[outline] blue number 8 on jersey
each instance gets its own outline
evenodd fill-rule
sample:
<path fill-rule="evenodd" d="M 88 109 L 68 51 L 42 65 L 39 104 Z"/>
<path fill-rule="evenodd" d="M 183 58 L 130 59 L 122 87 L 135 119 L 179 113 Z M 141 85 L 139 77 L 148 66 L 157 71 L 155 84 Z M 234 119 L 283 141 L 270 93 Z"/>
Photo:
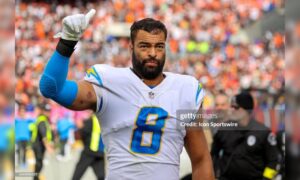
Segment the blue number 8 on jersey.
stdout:
<path fill-rule="evenodd" d="M 160 148 L 161 140 L 163 133 L 163 129 L 165 125 L 165 121 L 168 116 L 168 113 L 163 109 L 159 107 L 144 107 L 140 109 L 140 111 L 137 116 L 135 127 L 133 130 L 132 138 L 130 147 L 132 152 L 137 153 L 153 155 L 159 152 Z M 143 142 L 143 134 L 146 133 L 151 133 L 151 143 L 148 145 L 144 145 Z M 153 119 L 150 121 L 148 120 L 150 116 L 154 116 L 157 118 Z"/>

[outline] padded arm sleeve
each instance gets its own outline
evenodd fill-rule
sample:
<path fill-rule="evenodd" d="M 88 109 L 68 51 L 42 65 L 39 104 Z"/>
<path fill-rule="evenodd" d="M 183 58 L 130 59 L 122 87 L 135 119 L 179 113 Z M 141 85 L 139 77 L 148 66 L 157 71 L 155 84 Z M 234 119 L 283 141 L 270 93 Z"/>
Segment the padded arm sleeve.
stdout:
<path fill-rule="evenodd" d="M 77 83 L 74 81 L 67 80 L 68 69 L 69 63 L 69 58 L 74 50 L 74 48 L 77 42 L 73 41 L 60 40 L 57 46 L 56 50 L 53 54 L 45 68 L 40 81 L 39 87 L 42 94 L 44 97 L 49 98 L 66 107 L 70 106 L 76 98 L 78 89 Z"/>

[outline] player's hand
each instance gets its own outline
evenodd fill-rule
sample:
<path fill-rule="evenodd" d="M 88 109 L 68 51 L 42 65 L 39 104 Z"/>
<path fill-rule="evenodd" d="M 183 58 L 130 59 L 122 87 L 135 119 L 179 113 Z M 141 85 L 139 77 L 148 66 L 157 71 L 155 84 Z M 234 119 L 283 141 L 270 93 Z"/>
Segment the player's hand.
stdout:
<path fill-rule="evenodd" d="M 65 17 L 62 22 L 63 22 L 63 25 L 62 32 L 60 32 L 53 37 L 55 38 L 61 38 L 67 40 L 78 41 L 86 29 L 90 21 L 94 15 L 95 15 L 96 11 L 95 9 L 91 9 L 87 14 L 78 14 Z"/>

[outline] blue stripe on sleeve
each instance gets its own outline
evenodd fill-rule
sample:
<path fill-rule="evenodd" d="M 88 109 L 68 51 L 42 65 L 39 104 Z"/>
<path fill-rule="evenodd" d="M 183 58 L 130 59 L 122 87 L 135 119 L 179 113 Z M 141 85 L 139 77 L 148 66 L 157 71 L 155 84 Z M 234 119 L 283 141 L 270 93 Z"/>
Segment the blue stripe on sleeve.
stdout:
<path fill-rule="evenodd" d="M 198 104 L 198 100 L 200 93 L 202 89 L 202 85 L 199 83 L 196 95 L 196 104 Z"/>

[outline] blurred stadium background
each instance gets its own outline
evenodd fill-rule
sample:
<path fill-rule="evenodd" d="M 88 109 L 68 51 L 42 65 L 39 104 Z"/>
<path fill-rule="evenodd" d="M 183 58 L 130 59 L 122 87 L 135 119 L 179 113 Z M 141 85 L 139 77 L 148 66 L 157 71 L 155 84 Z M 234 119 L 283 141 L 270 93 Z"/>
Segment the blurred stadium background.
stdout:
<path fill-rule="evenodd" d="M 83 120 L 89 116 L 90 112 L 75 112 L 69 111 L 42 97 L 38 89 L 38 83 L 45 64 L 52 54 L 58 41 L 52 36 L 61 30 L 61 22 L 64 16 L 79 13 L 85 13 L 93 7 L 97 10 L 96 16 L 84 35 L 71 59 L 71 64 L 68 77 L 77 80 L 82 79 L 87 69 L 92 65 L 98 63 L 103 63 L 119 67 L 131 66 L 129 50 L 129 26 L 136 20 L 146 17 L 152 17 L 160 20 L 166 24 L 169 34 L 168 39 L 167 58 L 165 70 L 195 76 L 203 85 L 207 93 L 204 103 L 204 108 L 213 108 L 216 95 L 221 92 L 226 93 L 229 97 L 244 89 L 250 90 L 255 99 L 255 114 L 258 120 L 262 122 L 276 132 L 284 127 L 282 112 L 284 111 L 285 103 L 284 89 L 285 85 L 284 78 L 285 58 L 284 29 L 284 0 L 164 0 L 144 1 L 140 0 L 82 1 L 76 0 L 46 1 L 16 0 L 15 11 L 15 63 L 9 62 L 4 66 L 15 66 L 16 81 L 1 75 L 0 84 L 6 87 L 10 83 L 15 82 L 15 118 L 19 116 L 19 107 L 23 105 L 26 107 L 26 116 L 34 120 L 37 115 L 36 107 L 40 104 L 51 104 L 51 128 L 57 135 L 56 124 L 62 119 L 68 118 L 75 124 Z M 44 179 L 69 179 L 73 172 L 80 151 L 82 147 L 79 137 L 73 131 L 69 143 L 71 157 L 62 161 L 49 155 L 46 159 L 43 174 Z M 16 160 L 16 172 L 33 172 L 34 157 L 28 145 L 27 165 L 23 166 Z M 5 110 L 6 122 L 12 122 L 14 116 L 12 106 Z M 5 93 L 0 95 L 0 103 L 5 104 L 4 100 L 7 95 L 11 94 L 11 89 L 4 90 Z M 86 174 L 85 179 L 92 179 L 94 174 L 90 171 Z M 182 164 L 183 172 L 188 172 L 190 167 Z"/>

